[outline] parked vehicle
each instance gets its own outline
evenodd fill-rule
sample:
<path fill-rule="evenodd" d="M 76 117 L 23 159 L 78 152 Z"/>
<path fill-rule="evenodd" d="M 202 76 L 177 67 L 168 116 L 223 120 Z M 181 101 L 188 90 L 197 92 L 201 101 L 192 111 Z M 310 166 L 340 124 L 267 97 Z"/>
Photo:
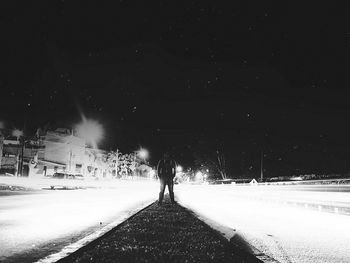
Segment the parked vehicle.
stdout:
<path fill-rule="evenodd" d="M 67 178 L 68 175 L 64 173 L 54 173 L 53 176 L 53 178 L 58 179 L 63 179 Z"/>
<path fill-rule="evenodd" d="M 75 174 L 58 173 L 54 173 L 52 178 L 57 179 L 72 179 L 83 180 L 84 178 L 82 174 L 77 174 L 73 175 Z"/>
<path fill-rule="evenodd" d="M 74 177 L 74 179 L 80 180 L 84 180 L 84 176 L 81 174 L 75 174 Z"/>

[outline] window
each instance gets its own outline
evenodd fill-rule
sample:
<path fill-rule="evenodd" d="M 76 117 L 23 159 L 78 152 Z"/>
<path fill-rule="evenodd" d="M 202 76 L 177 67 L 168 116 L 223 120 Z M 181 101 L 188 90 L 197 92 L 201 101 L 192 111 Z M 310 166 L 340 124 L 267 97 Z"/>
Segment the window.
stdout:
<path fill-rule="evenodd" d="M 82 168 L 82 164 L 76 164 L 75 171 L 77 173 L 81 173 Z"/>

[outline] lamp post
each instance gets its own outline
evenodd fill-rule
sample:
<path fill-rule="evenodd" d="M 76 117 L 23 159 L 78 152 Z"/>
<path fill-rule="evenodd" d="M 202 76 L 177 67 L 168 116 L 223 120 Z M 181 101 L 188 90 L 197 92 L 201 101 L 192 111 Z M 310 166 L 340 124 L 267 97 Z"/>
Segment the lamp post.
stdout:
<path fill-rule="evenodd" d="M 260 177 L 260 181 L 263 182 L 263 160 L 264 154 L 263 156 L 263 151 L 261 151 L 261 166 Z"/>
<path fill-rule="evenodd" d="M 20 148 L 20 152 L 18 152 L 18 159 L 17 172 L 17 176 L 22 176 L 23 174 L 23 162 L 24 148 L 24 144 L 25 142 L 23 136 L 23 131 L 18 129 L 14 129 L 12 132 L 12 136 L 16 137 L 16 138 L 19 143 Z"/>
<path fill-rule="evenodd" d="M 137 162 L 137 158 L 147 164 L 149 163 L 145 160 L 149 158 L 149 153 L 147 149 L 141 147 L 140 149 L 133 152 L 134 166 L 134 174 L 136 174 L 136 169 L 140 164 L 141 166 L 142 162 Z"/>
<path fill-rule="evenodd" d="M 146 161 L 147 158 L 148 160 L 149 154 L 148 150 L 144 148 L 140 148 L 137 152 L 138 157 L 144 161 Z"/>
<path fill-rule="evenodd" d="M 181 173 L 183 171 L 183 167 L 180 165 L 179 164 L 176 168 L 176 172 L 179 173 Z"/>

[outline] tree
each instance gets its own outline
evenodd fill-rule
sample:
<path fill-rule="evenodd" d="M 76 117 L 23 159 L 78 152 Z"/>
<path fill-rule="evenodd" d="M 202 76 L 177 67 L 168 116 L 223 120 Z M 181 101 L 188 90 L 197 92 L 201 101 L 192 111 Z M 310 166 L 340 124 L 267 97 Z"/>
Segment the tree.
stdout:
<path fill-rule="evenodd" d="M 110 171 L 114 177 L 115 176 L 118 177 L 118 171 L 119 161 L 121 153 L 117 150 L 115 151 L 110 151 L 107 156 L 107 160 Z"/>
<path fill-rule="evenodd" d="M 227 179 L 226 168 L 226 160 L 224 152 L 218 149 L 216 150 L 217 164 L 216 162 L 217 169 L 221 175 L 222 179 Z"/>
<path fill-rule="evenodd" d="M 125 154 L 124 154 L 117 150 L 118 151 L 110 151 L 107 156 L 107 160 L 109 168 L 112 174 L 118 178 L 125 178 L 129 176 L 140 175 L 140 171 L 139 167 L 143 164 L 144 161 L 136 156 L 135 153 Z M 143 170 L 146 169 L 144 165 Z"/>
<path fill-rule="evenodd" d="M 226 159 L 222 144 L 221 144 L 216 140 L 211 140 L 207 137 L 203 137 L 198 140 L 198 142 L 194 150 L 194 156 L 196 168 L 201 171 L 205 173 L 208 169 L 210 177 L 218 177 L 222 179 L 227 179 L 227 174 Z"/>

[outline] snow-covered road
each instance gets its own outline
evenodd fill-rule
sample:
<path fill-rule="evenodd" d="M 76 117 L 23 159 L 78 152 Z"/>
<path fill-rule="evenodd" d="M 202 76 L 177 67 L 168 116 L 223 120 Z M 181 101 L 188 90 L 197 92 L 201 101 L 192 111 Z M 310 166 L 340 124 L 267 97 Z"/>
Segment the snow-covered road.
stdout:
<path fill-rule="evenodd" d="M 281 262 L 309 262 L 327 262 L 331 263 L 338 262 L 350 262 L 350 216 L 340 214 L 323 212 L 282 204 L 275 199 L 288 200 L 296 199 L 299 203 L 302 196 L 306 202 L 312 200 L 321 202 L 323 198 L 325 202 L 342 203 L 350 203 L 350 193 L 327 193 L 298 191 L 280 191 L 287 189 L 282 187 L 256 186 L 210 185 L 191 185 L 176 187 L 176 196 L 180 203 L 204 217 L 214 221 L 230 229 L 235 229 L 234 233 L 238 234 L 254 247 L 271 257 Z M 318 199 L 317 196 L 324 196 Z"/>

